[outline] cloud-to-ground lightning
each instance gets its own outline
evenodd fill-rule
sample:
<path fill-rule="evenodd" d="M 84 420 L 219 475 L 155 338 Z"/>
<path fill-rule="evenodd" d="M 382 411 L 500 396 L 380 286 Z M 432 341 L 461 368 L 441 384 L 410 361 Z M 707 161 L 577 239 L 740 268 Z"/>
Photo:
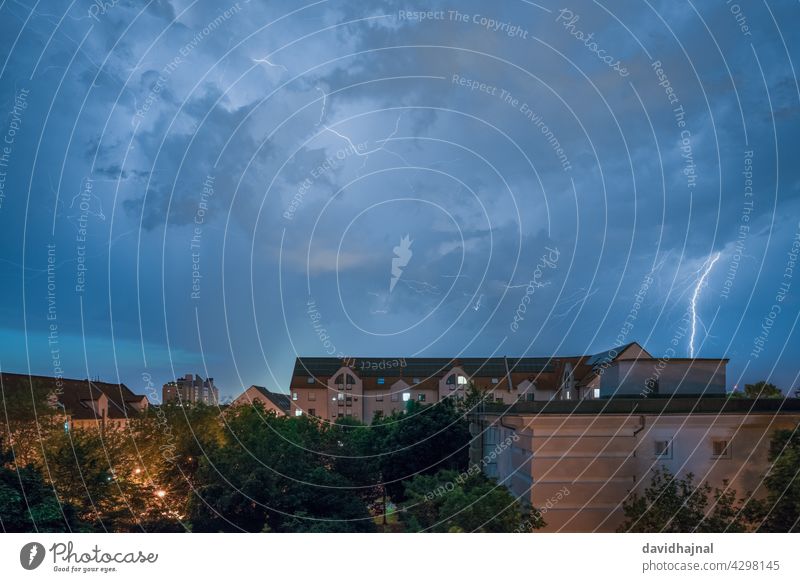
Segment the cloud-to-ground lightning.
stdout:
<path fill-rule="evenodd" d="M 689 340 L 689 354 L 692 359 L 695 355 L 695 344 L 696 330 L 698 321 L 697 308 L 697 303 L 700 293 L 706 282 L 708 276 L 714 265 L 720 257 L 720 253 L 716 252 L 709 260 L 707 260 L 701 275 L 697 281 L 690 301 L 691 323 L 691 332 Z"/>

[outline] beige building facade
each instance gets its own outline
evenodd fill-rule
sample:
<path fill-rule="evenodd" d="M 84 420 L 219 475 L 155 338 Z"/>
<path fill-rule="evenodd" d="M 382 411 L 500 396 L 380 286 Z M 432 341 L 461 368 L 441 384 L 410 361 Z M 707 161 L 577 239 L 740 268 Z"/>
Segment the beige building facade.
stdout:
<path fill-rule="evenodd" d="M 642 492 L 650 482 L 654 469 L 664 466 L 675 475 L 694 474 L 696 483 L 707 482 L 713 487 L 731 487 L 741 497 L 750 492 L 762 494 L 771 436 L 777 430 L 797 427 L 800 417 L 800 400 L 750 400 L 715 397 L 690 398 L 622 398 L 603 400 L 517 404 L 509 408 L 490 406 L 474 418 L 471 427 L 474 437 L 470 460 L 480 465 L 485 473 L 510 488 L 514 495 L 529 502 L 536 508 L 545 508 L 546 532 L 613 532 L 624 522 L 622 503 L 631 492 Z M 507 447 L 497 446 L 504 442 L 512 444 Z"/>

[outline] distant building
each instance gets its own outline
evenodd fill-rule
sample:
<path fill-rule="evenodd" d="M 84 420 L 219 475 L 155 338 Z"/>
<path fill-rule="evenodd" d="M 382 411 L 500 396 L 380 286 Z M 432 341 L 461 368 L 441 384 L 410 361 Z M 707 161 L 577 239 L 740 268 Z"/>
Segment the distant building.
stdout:
<path fill-rule="evenodd" d="M 253 385 L 245 391 L 231 403 L 232 406 L 251 405 L 255 402 L 260 402 L 267 411 L 271 410 L 280 416 L 285 416 L 290 413 L 291 403 L 288 395 L 269 391 L 264 387 Z"/>
<path fill-rule="evenodd" d="M 645 398 L 669 396 L 722 395 L 726 393 L 726 359 L 656 359 L 635 341 L 598 354 L 550 357 L 434 358 L 329 358 L 297 357 L 290 386 L 292 415 L 309 414 L 332 421 L 348 417 L 370 423 L 376 414 L 388 415 L 403 409 L 409 400 L 430 404 L 451 397 L 463 397 L 470 384 L 484 392 L 490 401 L 508 405 L 523 401 L 577 400 L 635 396 Z"/>
<path fill-rule="evenodd" d="M 198 375 L 186 374 L 183 378 L 179 378 L 163 385 L 162 398 L 162 403 L 193 404 L 200 404 L 215 405 L 219 403 L 219 392 L 212 377 L 204 380 Z"/>
<path fill-rule="evenodd" d="M 30 395 L 32 383 L 49 388 L 52 397 L 50 403 L 63 413 L 65 428 L 97 428 L 101 430 L 127 427 L 128 421 L 148 409 L 149 402 L 146 396 L 133 393 L 125 384 L 115 384 L 97 381 L 58 378 L 45 376 L 31 376 L 23 374 L 0 373 L 3 391 L 8 395 L 12 391 L 20 391 Z"/>

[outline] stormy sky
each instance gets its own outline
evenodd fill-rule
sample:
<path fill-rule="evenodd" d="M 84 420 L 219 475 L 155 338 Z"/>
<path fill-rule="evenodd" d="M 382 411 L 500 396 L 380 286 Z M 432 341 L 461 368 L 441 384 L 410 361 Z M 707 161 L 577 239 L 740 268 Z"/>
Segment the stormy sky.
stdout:
<path fill-rule="evenodd" d="M 578 355 L 637 340 L 657 357 L 729 357 L 728 387 L 767 378 L 786 390 L 798 384 L 800 267 L 795 264 L 800 243 L 800 166 L 797 162 L 800 47 L 797 2 L 581 1 L 425 2 L 365 1 L 13 1 L 0 2 L 0 366 L 3 371 L 122 381 L 140 392 L 147 376 L 158 384 L 189 372 L 214 377 L 225 398 L 254 383 L 285 391 L 296 355 L 383 356 Z"/>

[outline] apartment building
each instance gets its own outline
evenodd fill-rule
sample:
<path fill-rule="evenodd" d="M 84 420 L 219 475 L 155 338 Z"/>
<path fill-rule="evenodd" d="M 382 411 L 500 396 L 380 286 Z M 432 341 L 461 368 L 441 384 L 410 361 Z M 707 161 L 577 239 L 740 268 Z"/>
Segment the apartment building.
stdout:
<path fill-rule="evenodd" d="M 471 427 L 473 438 L 470 454 L 471 462 L 509 488 L 513 494 L 540 509 L 547 524 L 545 532 L 614 532 L 624 521 L 622 503 L 631 492 L 641 493 L 649 484 L 656 468 L 665 467 L 674 475 L 693 473 L 696 483 L 707 482 L 713 487 L 732 487 L 740 497 L 752 492 L 759 497 L 763 490 L 763 478 L 768 468 L 768 455 L 771 436 L 778 429 L 794 429 L 800 422 L 800 399 L 771 399 L 749 400 L 720 397 L 674 397 L 666 398 L 629 397 L 594 400 L 534 402 L 522 402 L 509 406 L 488 405 L 472 418 Z"/>
<path fill-rule="evenodd" d="M 523 401 L 580 400 L 630 396 L 652 397 L 668 395 L 724 395 L 726 390 L 725 359 L 656 359 L 636 342 L 596 354 L 560 357 L 428 358 L 331 358 L 297 357 L 290 386 L 292 415 L 308 414 L 332 421 L 347 417 L 370 423 L 376 414 L 387 415 L 403 409 L 409 400 L 425 403 L 434 403 L 449 397 L 462 397 L 470 384 L 487 393 L 491 401 L 507 405 Z"/>
<path fill-rule="evenodd" d="M 215 405 L 219 403 L 219 390 L 214 384 L 214 378 L 209 378 L 205 380 L 198 375 L 186 374 L 183 378 L 179 378 L 163 385 L 162 392 L 162 403 L 191 404 L 198 404 Z"/>

